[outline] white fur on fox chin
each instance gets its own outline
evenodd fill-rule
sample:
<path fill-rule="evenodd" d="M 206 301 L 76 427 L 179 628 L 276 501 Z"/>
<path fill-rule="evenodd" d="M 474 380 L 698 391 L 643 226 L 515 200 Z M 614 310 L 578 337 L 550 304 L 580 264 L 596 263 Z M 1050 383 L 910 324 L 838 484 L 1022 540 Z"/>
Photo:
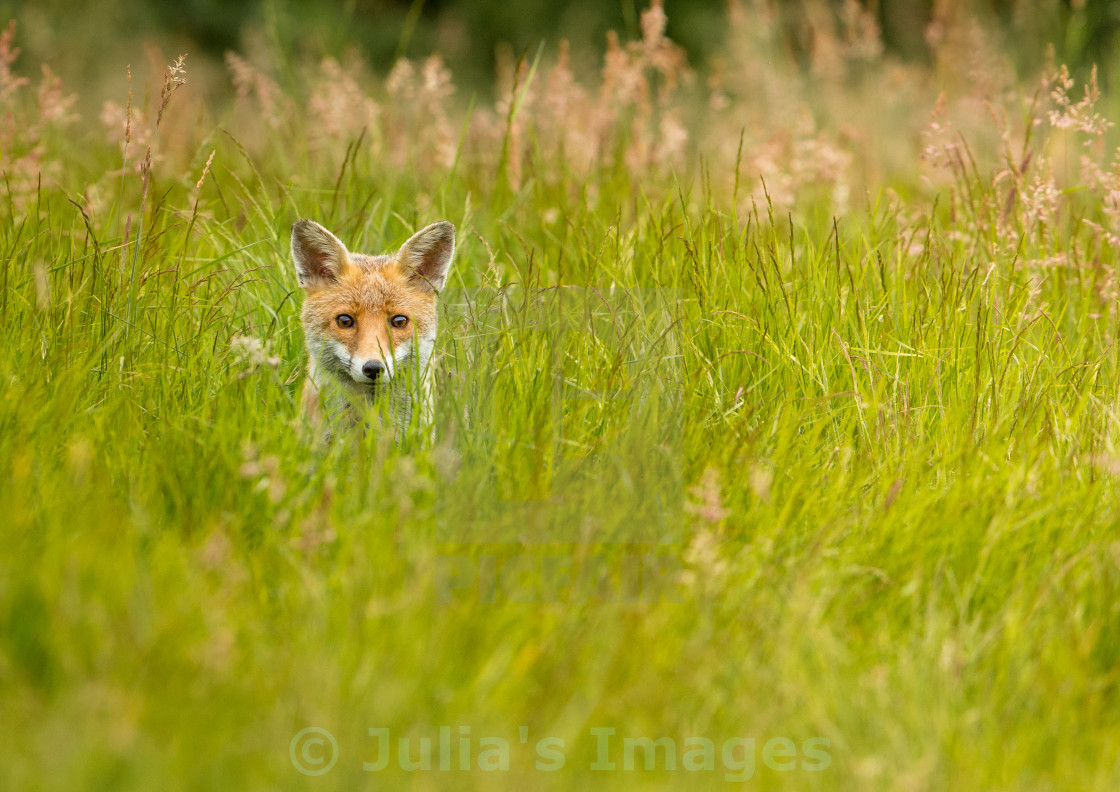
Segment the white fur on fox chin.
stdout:
<path fill-rule="evenodd" d="M 388 380 L 376 388 L 363 387 L 351 376 L 349 382 L 322 370 L 319 355 L 313 354 L 309 357 L 308 386 L 314 389 L 314 394 L 305 395 L 305 401 L 311 397 L 319 404 L 326 423 L 322 428 L 322 439 L 329 443 L 333 436 L 332 427 L 340 424 L 353 425 L 361 421 L 353 410 L 354 401 L 367 400 L 371 403 L 378 399 L 388 399 L 390 416 L 398 443 L 402 440 L 406 429 L 413 420 L 415 408 L 420 410 L 415 416 L 422 429 L 434 439 L 434 400 L 430 368 L 431 344 L 420 344 L 419 370 L 411 365 L 408 371 L 398 371 L 400 361 L 407 359 L 418 360 L 410 355 L 412 343 L 409 341 L 397 348 L 394 356 L 386 356 Z M 350 356 L 340 344 L 334 351 L 338 359 L 345 360 Z"/>

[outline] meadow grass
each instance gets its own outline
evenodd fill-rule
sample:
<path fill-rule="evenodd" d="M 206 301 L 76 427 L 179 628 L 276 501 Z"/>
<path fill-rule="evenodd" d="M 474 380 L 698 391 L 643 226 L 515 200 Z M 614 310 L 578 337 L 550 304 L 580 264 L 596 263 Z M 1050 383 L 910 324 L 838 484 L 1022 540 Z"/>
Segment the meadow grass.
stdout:
<path fill-rule="evenodd" d="M 444 789 L 722 788 L 862 790 L 1114 790 L 1120 781 L 1117 693 L 1120 616 L 1117 395 L 1120 384 L 1114 212 L 1105 129 L 1092 126 L 1094 105 L 1063 104 L 1052 76 L 1053 117 L 1019 93 L 1021 119 L 989 134 L 1014 146 L 985 159 L 958 136 L 926 150 L 945 176 L 932 184 L 911 171 L 839 196 L 840 174 L 790 172 L 835 151 L 817 129 L 790 133 L 782 187 L 738 134 L 724 134 L 722 154 L 698 144 L 679 168 L 648 145 L 666 133 L 656 64 L 640 64 L 653 92 L 627 106 L 592 165 L 576 160 L 584 116 L 558 132 L 525 86 L 547 84 L 530 59 L 514 69 L 490 132 L 445 106 L 438 79 L 408 107 L 383 98 L 370 128 L 324 130 L 291 109 L 324 94 L 277 86 L 242 64 L 240 100 L 210 105 L 154 89 L 130 111 L 128 145 L 74 134 L 59 95 L 6 105 L 0 299 L 0 785 L 5 789 Z M 434 435 L 351 430 L 323 446 L 303 432 L 298 398 L 305 364 L 287 233 L 299 216 L 321 221 L 356 251 L 392 251 L 423 223 L 446 218 L 458 225 L 458 249 L 443 304 Z M 624 737 L 673 740 L 677 766 L 646 769 L 641 748 L 627 766 Z M 413 760 L 430 740 L 432 770 L 402 771 L 395 740 L 407 737 Z M 710 767 L 690 770 L 683 756 L 702 737 L 714 744 Z M 384 771 L 363 768 L 378 758 L 377 727 L 391 730 L 394 754 Z M 1094 155 L 1069 184 L 1055 161 L 1069 151 Z M 509 769 L 480 770 L 484 750 L 508 741 Z M 327 729 L 338 745 L 292 745 L 305 727 Z M 598 742 L 609 729 L 613 769 L 596 769 Z M 440 727 L 449 727 L 450 770 L 440 770 Z M 853 170 L 876 171 L 857 143 Z M 266 100 L 291 106 L 271 119 Z"/>

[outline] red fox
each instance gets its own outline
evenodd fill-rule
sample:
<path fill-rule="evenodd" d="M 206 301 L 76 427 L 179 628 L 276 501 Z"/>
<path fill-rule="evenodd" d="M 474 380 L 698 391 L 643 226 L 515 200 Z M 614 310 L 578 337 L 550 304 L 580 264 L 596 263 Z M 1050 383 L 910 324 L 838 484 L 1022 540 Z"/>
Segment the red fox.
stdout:
<path fill-rule="evenodd" d="M 430 419 L 431 392 L 428 368 L 436 337 L 437 325 L 436 299 L 447 278 L 455 246 L 455 226 L 446 220 L 432 224 L 413 235 L 395 255 L 368 255 L 351 253 L 339 239 L 316 222 L 302 219 L 293 224 L 291 246 L 297 276 L 305 294 L 301 315 L 309 361 L 303 400 L 305 415 L 320 430 L 324 419 L 350 414 L 353 403 L 370 402 L 386 396 L 399 435 L 411 419 L 414 406 L 418 401 L 425 419 Z"/>

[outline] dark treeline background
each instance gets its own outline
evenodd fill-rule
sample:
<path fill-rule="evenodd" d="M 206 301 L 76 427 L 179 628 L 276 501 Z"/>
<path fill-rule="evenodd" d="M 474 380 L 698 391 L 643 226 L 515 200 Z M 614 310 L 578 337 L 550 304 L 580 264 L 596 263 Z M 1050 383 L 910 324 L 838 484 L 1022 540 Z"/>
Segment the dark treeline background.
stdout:
<path fill-rule="evenodd" d="M 498 46 L 508 46 L 513 54 L 534 53 L 537 46 L 568 38 L 578 66 L 595 67 L 610 29 L 632 39 L 639 35 L 639 16 L 646 0 L 263 0 L 0 0 L 0 20 L 17 19 L 24 69 L 44 61 L 68 79 L 97 79 L 109 68 L 116 77 L 122 63 L 134 61 L 137 42 L 150 38 L 169 50 L 221 57 L 224 51 L 252 49 L 250 35 L 283 55 L 315 57 L 357 49 L 370 66 L 383 71 L 400 55 L 417 57 L 438 51 L 450 65 L 459 84 L 485 91 L 492 83 Z M 925 33 L 934 18 L 975 19 L 994 35 L 1005 38 L 1021 67 L 1029 68 L 1050 43 L 1060 60 L 1080 70 L 1096 62 L 1108 67 L 1120 27 L 1120 4 L 1114 0 L 857 0 L 876 15 L 887 54 L 913 61 L 928 57 Z M 685 47 L 691 64 L 703 70 L 709 54 L 722 46 L 727 0 L 665 0 L 670 37 Z M 825 6 L 839 16 L 846 0 L 766 0 L 779 18 L 783 37 L 793 57 L 805 57 L 812 47 L 812 30 L 806 23 L 806 5 Z"/>

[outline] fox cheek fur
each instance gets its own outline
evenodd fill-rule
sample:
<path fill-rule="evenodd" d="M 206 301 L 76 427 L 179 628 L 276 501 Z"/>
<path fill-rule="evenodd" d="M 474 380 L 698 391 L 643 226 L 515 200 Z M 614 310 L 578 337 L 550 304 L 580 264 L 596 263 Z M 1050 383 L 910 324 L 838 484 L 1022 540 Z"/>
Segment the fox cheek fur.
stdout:
<path fill-rule="evenodd" d="M 310 220 L 300 220 L 293 225 L 291 247 L 296 273 L 305 294 L 301 315 L 309 361 L 307 391 L 314 390 L 314 403 L 329 380 L 353 394 L 371 397 L 391 383 L 419 372 L 420 398 L 429 402 L 427 369 L 434 346 L 437 326 L 436 297 L 446 280 L 454 251 L 455 227 L 447 221 L 433 223 L 415 234 L 394 254 L 372 256 L 350 252 L 341 241 L 322 226 Z"/>

